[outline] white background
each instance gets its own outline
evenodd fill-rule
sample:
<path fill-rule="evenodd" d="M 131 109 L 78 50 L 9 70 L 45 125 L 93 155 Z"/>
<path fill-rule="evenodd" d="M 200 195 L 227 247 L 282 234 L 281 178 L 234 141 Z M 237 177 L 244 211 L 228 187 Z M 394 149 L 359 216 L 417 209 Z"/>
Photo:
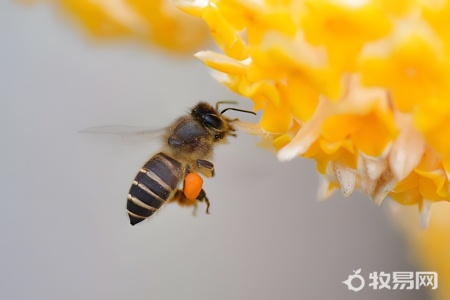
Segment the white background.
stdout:
<path fill-rule="evenodd" d="M 0 8 L 0 121 L 2 134 L 0 166 L 1 181 L 0 224 L 0 299 L 269 299 L 425 299 L 425 291 L 374 291 L 368 287 L 355 294 L 340 282 L 360 267 L 368 285 L 369 272 L 415 271 L 421 268 L 410 263 L 407 246 L 388 218 L 388 202 L 379 207 L 363 196 L 356 194 L 346 200 L 338 193 L 322 204 L 316 201 L 318 179 L 313 162 L 301 159 L 279 164 L 273 154 L 255 146 L 257 139 L 243 135 L 216 150 L 216 177 L 204 183 L 211 202 L 211 215 L 204 215 L 201 205 L 195 218 L 189 209 L 169 204 L 148 221 L 134 227 L 129 225 L 125 209 L 126 197 L 131 181 L 140 167 L 158 147 L 158 143 L 128 144 L 118 137 L 80 134 L 79 129 L 108 124 L 123 124 L 161 127 L 167 124 L 201 99 L 214 102 L 220 99 L 239 99 L 210 78 L 207 68 L 194 59 L 181 59 L 133 42 L 98 44 L 85 36 L 83 30 L 65 20 L 47 5 L 25 6 L 9 3 Z M 251 101 L 241 100 L 241 107 L 251 108 Z M 242 116 L 247 120 L 255 120 L 253 116 Z"/>

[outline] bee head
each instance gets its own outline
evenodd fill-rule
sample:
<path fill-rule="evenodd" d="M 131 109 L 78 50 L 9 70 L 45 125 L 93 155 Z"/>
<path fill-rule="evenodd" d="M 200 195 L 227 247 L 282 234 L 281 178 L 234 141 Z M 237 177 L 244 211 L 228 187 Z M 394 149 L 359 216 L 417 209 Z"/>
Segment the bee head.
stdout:
<path fill-rule="evenodd" d="M 219 112 L 218 109 L 218 105 L 221 103 L 237 104 L 233 101 L 221 101 L 216 104 L 216 108 L 213 108 L 209 103 L 201 102 L 194 107 L 191 112 L 192 116 L 199 121 L 208 129 L 214 133 L 214 139 L 217 141 L 223 139 L 227 135 L 231 135 L 236 136 L 236 134 L 230 132 L 236 131 L 235 130 L 231 123 L 234 121 L 222 115 L 228 110 L 233 110 L 257 115 L 254 112 L 235 108 L 227 108 Z"/>
<path fill-rule="evenodd" d="M 215 140 L 219 140 L 224 138 L 226 133 L 231 130 L 234 131 L 230 124 L 230 120 L 224 117 L 215 109 L 209 104 L 204 102 L 201 102 L 192 109 L 191 114 L 198 121 L 209 130 L 213 132 Z"/>

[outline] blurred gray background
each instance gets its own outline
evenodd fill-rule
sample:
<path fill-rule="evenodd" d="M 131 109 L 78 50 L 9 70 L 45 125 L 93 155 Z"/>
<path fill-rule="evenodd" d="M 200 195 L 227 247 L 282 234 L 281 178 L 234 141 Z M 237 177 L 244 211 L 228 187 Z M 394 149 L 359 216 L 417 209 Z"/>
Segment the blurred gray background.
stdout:
<path fill-rule="evenodd" d="M 119 136 L 79 134 L 79 130 L 92 126 L 118 124 L 163 127 L 201 99 L 213 102 L 222 99 L 239 99 L 211 78 L 206 67 L 194 59 L 180 59 L 151 48 L 131 42 L 100 44 L 91 40 L 72 22 L 66 22 L 48 5 L 24 6 L 3 1 L 0 11 L 0 119 L 2 134 L 0 166 L 2 200 L 0 204 L 0 299 L 307 299 L 426 299 L 425 291 L 376 291 L 368 287 L 369 272 L 420 271 L 420 266 L 411 264 L 405 243 L 388 218 L 386 203 L 379 207 L 358 193 L 345 200 L 338 192 L 330 200 L 320 203 L 316 201 L 318 178 L 313 161 L 297 159 L 288 163 L 279 163 L 273 154 L 256 146 L 257 139 L 243 134 L 215 152 L 216 177 L 204 183 L 212 204 L 210 216 L 205 214 L 201 205 L 195 218 L 189 209 L 167 204 L 156 217 L 135 227 L 129 225 L 125 210 L 126 196 L 132 180 L 143 163 L 158 147 L 158 143 L 126 143 Z M 357 293 L 348 290 L 342 281 L 358 268 L 366 279 L 366 287 Z M 251 108 L 251 102 L 241 99 L 241 108 Z M 256 119 L 252 116 L 238 115 L 249 121 Z"/>

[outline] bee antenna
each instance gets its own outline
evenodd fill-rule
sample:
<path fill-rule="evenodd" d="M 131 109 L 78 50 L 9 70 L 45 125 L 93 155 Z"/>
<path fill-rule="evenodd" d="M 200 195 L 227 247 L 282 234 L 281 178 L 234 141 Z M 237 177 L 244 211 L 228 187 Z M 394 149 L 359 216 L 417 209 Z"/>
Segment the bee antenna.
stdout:
<path fill-rule="evenodd" d="M 247 113 L 251 114 L 256 115 L 256 113 L 252 111 L 239 109 L 238 108 L 234 108 L 230 107 L 231 108 L 227 108 L 221 111 L 220 115 L 221 113 L 221 115 L 225 113 L 226 111 L 231 110 Z"/>

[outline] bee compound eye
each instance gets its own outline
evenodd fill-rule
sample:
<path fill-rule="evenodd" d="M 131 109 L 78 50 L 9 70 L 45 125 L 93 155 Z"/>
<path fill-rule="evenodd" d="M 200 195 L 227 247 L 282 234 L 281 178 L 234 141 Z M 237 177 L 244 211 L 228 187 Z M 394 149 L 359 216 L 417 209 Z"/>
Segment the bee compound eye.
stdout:
<path fill-rule="evenodd" d="M 202 117 L 204 123 L 208 126 L 214 129 L 219 130 L 222 128 L 223 123 L 221 119 L 217 116 L 212 114 L 207 114 Z"/>

